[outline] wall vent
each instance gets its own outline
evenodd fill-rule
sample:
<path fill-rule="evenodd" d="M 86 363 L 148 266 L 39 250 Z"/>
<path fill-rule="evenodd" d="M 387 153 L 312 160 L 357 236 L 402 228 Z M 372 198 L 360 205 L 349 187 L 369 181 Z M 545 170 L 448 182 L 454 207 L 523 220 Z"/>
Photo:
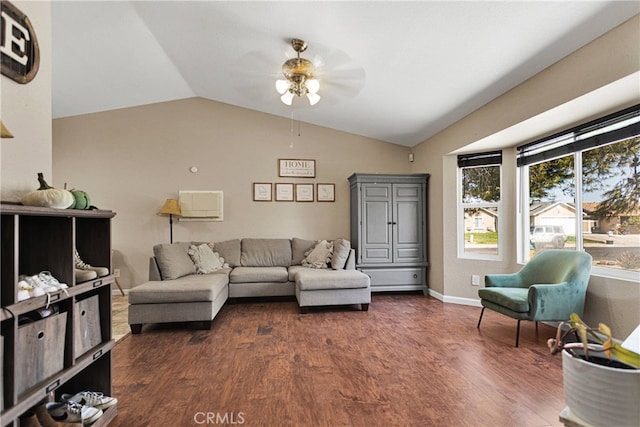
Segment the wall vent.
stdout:
<path fill-rule="evenodd" d="M 181 221 L 223 221 L 223 191 L 195 191 L 179 190 L 179 203 L 182 215 L 180 218 Z"/>

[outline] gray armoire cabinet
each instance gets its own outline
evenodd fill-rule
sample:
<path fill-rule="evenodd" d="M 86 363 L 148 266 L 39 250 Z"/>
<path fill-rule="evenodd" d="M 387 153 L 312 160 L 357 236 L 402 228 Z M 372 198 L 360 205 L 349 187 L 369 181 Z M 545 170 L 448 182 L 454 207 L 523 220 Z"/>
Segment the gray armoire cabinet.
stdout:
<path fill-rule="evenodd" d="M 370 276 L 372 292 L 422 290 L 426 295 L 428 258 L 427 249 L 427 193 L 429 174 L 391 175 L 355 173 L 349 177 L 350 186 L 351 228 L 351 243 L 357 252 L 356 268 Z"/>

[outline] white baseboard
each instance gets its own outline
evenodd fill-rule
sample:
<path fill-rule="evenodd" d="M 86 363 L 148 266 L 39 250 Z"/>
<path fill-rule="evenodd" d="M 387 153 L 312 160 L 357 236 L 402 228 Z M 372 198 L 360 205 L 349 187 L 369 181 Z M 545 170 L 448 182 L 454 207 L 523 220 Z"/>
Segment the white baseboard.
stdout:
<path fill-rule="evenodd" d="M 449 303 L 456 304 L 472 306 L 477 307 L 481 307 L 481 304 L 479 300 L 468 298 L 454 297 L 443 295 L 429 288 L 429 295 L 445 303 Z"/>
<path fill-rule="evenodd" d="M 429 295 L 444 303 L 450 303 L 470 306 L 481 307 L 480 301 L 468 298 L 445 296 L 429 288 L 428 290 Z M 116 287 L 112 289 L 112 295 L 117 296 L 122 295 L 119 289 Z M 128 295 L 130 289 L 123 289 L 125 295 Z"/>
<path fill-rule="evenodd" d="M 443 301 L 444 300 L 444 296 L 430 288 L 428 290 L 429 295 L 439 300 L 439 301 Z"/>
<path fill-rule="evenodd" d="M 455 297 L 445 296 L 444 301 L 446 303 L 458 304 L 463 305 L 478 307 L 482 307 L 482 306 L 479 300 L 468 298 Z"/>

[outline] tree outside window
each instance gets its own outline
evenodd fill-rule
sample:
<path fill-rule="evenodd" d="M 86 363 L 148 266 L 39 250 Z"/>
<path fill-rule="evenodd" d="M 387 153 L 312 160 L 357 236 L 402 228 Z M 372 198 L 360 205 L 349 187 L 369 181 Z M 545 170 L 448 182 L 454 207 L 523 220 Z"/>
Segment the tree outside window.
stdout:
<path fill-rule="evenodd" d="M 501 165 L 491 165 L 489 166 L 465 167 L 460 169 L 460 185 L 462 217 L 464 232 L 464 240 L 461 245 L 462 255 L 476 258 L 495 257 L 499 255 L 499 244 L 498 233 L 500 197 L 500 179 Z"/>

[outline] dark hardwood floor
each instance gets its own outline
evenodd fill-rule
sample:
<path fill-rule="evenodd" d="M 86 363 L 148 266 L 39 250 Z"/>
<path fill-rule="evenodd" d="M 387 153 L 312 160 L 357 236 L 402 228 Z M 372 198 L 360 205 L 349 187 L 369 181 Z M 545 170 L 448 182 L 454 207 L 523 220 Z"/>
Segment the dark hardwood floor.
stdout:
<path fill-rule="evenodd" d="M 295 300 L 226 304 L 214 321 L 211 330 L 197 330 L 185 325 L 151 325 L 144 328 L 141 335 L 129 336 L 118 342 L 113 351 L 113 395 L 119 398 L 118 415 L 110 426 L 180 426 L 205 425 L 290 426 L 560 426 L 558 415 L 564 407 L 561 358 L 549 355 L 544 342 L 555 333 L 553 328 L 540 324 L 537 335 L 534 323 L 522 322 L 520 348 L 513 348 L 516 321 L 490 311 L 485 312 L 481 329 L 476 329 L 480 308 L 441 303 L 433 298 L 412 294 L 374 294 L 368 313 L 352 307 L 312 309 L 309 314 L 300 315 Z"/>

